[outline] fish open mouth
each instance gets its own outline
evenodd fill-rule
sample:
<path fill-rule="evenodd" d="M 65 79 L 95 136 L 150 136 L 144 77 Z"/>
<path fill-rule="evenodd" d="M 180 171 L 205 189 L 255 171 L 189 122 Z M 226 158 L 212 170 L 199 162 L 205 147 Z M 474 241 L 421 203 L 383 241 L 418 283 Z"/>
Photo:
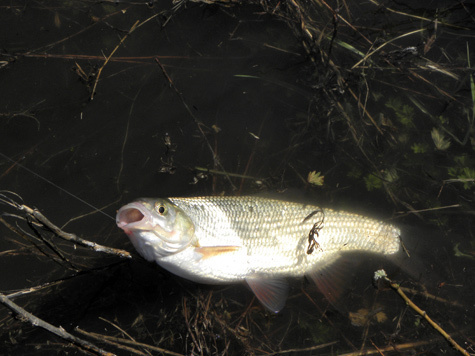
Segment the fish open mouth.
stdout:
<path fill-rule="evenodd" d="M 117 214 L 116 221 L 119 228 L 132 227 L 137 224 L 143 221 L 145 217 L 145 215 L 138 206 L 132 206 L 136 204 L 131 203 L 125 206 L 120 209 Z"/>

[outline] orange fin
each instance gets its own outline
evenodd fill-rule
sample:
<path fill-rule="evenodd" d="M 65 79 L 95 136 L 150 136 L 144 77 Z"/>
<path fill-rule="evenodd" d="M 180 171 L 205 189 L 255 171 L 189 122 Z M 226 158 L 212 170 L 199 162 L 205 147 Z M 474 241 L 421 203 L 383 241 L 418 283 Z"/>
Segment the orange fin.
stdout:
<path fill-rule="evenodd" d="M 261 276 L 263 277 L 250 277 L 246 278 L 246 281 L 253 292 L 260 302 L 269 310 L 277 314 L 285 305 L 288 294 L 289 289 L 288 284 L 286 280 L 282 278 L 272 278 Z"/>
<path fill-rule="evenodd" d="M 205 246 L 203 247 L 196 247 L 195 250 L 198 253 L 202 255 L 202 259 L 206 259 L 212 257 L 222 254 L 238 251 L 241 247 L 239 246 Z"/>

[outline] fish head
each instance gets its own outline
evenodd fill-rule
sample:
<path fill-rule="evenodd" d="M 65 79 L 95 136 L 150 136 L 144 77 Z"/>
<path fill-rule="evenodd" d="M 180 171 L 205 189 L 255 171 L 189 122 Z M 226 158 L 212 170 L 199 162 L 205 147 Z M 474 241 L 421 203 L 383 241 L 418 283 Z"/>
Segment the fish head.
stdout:
<path fill-rule="evenodd" d="M 141 198 L 120 208 L 117 213 L 116 220 L 117 225 L 128 235 L 135 248 L 143 257 L 149 261 L 156 261 L 161 258 L 174 254 L 183 250 L 190 245 L 198 245 L 194 233 L 194 225 L 191 219 L 178 207 L 167 199 L 161 199 Z"/>

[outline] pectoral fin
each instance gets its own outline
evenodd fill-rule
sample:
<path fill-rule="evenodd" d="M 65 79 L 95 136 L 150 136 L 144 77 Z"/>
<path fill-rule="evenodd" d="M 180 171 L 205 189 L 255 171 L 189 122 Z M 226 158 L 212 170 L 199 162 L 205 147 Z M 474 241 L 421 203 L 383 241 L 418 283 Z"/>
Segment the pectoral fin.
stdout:
<path fill-rule="evenodd" d="M 269 310 L 277 314 L 285 305 L 288 294 L 289 289 L 288 284 L 286 280 L 281 278 L 267 278 L 263 276 L 255 277 L 254 276 L 246 278 L 246 281 L 253 292 L 260 302 Z"/>
<path fill-rule="evenodd" d="M 203 247 L 197 247 L 195 248 L 195 252 L 199 253 L 202 257 L 200 258 L 205 259 L 206 259 L 219 255 L 237 251 L 242 247 L 238 246 L 205 246 Z"/>

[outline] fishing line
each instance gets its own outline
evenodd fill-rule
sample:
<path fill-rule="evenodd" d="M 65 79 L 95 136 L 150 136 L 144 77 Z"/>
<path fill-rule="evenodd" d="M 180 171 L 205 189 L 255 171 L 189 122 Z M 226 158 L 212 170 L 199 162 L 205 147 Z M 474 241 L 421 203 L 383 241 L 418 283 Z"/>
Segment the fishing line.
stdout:
<path fill-rule="evenodd" d="M 98 212 L 102 214 L 115 221 L 115 218 L 101 210 L 84 200 L 63 188 L 51 181 L 38 174 L 25 166 L 15 161 L 9 157 L 4 154 L 0 152 L 0 156 L 2 157 L 23 169 L 36 177 L 53 186 L 63 192 L 74 198 L 93 209 Z"/>

